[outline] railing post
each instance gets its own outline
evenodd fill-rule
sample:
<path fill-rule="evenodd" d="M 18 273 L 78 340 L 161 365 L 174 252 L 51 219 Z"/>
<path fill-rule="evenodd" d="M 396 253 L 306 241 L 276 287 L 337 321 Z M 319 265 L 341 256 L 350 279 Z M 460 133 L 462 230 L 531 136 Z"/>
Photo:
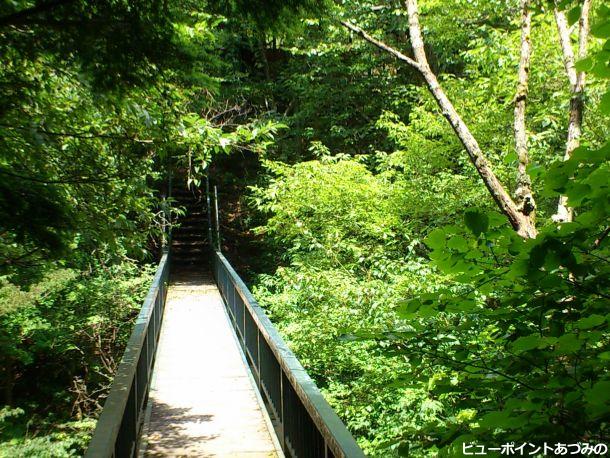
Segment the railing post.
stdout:
<path fill-rule="evenodd" d="M 133 436 L 131 451 L 132 449 L 132 456 L 136 455 L 135 454 L 135 450 L 137 446 L 138 439 L 139 425 L 139 418 L 138 385 L 138 375 L 137 362 L 136 365 L 136 369 L 133 382 L 134 399 L 133 406 L 134 410 L 133 419 L 133 430 L 134 438 Z"/>
<path fill-rule="evenodd" d="M 167 234 L 168 223 L 167 216 L 167 200 L 165 194 L 162 194 L 161 199 L 161 254 L 165 253 L 167 249 L 168 245 Z"/>
<path fill-rule="evenodd" d="M 280 365 L 279 376 L 280 397 L 279 399 L 280 403 L 279 410 L 281 434 L 280 440 L 281 444 L 282 450 L 286 451 L 286 435 L 284 403 L 284 381 L 283 370 Z"/>
<path fill-rule="evenodd" d="M 215 184 L 214 189 L 214 193 L 215 215 L 215 223 L 217 248 L 220 253 L 221 251 L 221 242 L 220 231 L 219 214 L 218 195 L 217 191 L 217 187 Z"/>
<path fill-rule="evenodd" d="M 246 301 L 242 300 L 241 299 L 242 307 L 242 320 L 243 340 L 243 346 L 246 351 L 247 351 L 247 344 L 246 337 L 247 333 L 246 322 Z M 237 286 L 236 288 L 236 292 L 238 295 Z"/>
<path fill-rule="evenodd" d="M 261 381 L 262 377 L 261 372 L 261 350 L 260 341 L 261 337 L 260 328 L 259 330 L 257 326 L 257 353 L 258 357 L 257 362 L 257 367 L 258 381 L 259 391 L 261 388 Z"/>
<path fill-rule="evenodd" d="M 210 200 L 209 179 L 209 169 L 206 175 L 206 210 L 207 214 L 208 232 L 208 240 L 211 248 L 213 246 L 212 226 L 211 219 L 211 205 Z"/>
<path fill-rule="evenodd" d="M 167 194 L 170 199 L 172 197 L 173 185 L 173 176 L 172 163 L 172 159 L 171 152 L 168 156 L 168 192 Z"/>
<path fill-rule="evenodd" d="M 173 178 L 171 154 L 169 154 L 167 160 L 167 193 L 163 197 L 162 205 L 163 225 L 162 229 L 163 233 L 162 237 L 162 254 L 168 252 L 171 241 L 172 214 L 171 213 L 171 202 L 173 187 Z"/>

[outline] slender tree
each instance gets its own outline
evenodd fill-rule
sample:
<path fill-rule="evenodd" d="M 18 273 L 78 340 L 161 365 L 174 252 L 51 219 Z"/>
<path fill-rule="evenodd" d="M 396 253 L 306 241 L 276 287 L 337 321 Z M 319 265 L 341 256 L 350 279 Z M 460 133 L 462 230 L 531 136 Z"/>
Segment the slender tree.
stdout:
<path fill-rule="evenodd" d="M 577 71 L 575 67 L 575 58 L 573 50 L 570 29 L 565 13 L 559 8 L 557 0 L 555 0 L 554 14 L 566 72 L 570 86 L 571 94 L 567 135 L 564 160 L 568 160 L 574 151 L 580 144 L 582 129 L 584 105 L 584 95 L 586 74 L 582 71 Z M 589 16 L 592 0 L 583 0 L 581 6 L 581 13 L 579 21 L 578 53 L 577 58 L 582 59 L 586 55 L 589 32 Z M 568 207 L 567 196 L 560 196 L 557 212 L 552 219 L 557 222 L 567 222 L 573 220 L 573 209 Z"/>
<path fill-rule="evenodd" d="M 494 173 L 489 161 L 483 152 L 477 140 L 455 108 L 438 81 L 428 62 L 424 46 L 419 19 L 417 0 L 405 0 L 409 23 L 409 33 L 414 59 L 405 55 L 386 44 L 374 38 L 358 27 L 348 22 L 342 21 L 343 25 L 378 47 L 388 52 L 417 70 L 425 81 L 427 86 L 440 108 L 443 115 L 448 121 L 463 145 L 478 173 L 500 210 L 505 214 L 513 228 L 524 238 L 534 238 L 537 234 L 533 216 L 534 204 L 527 186 L 524 190 L 523 204 L 519 205 L 509 194 Z M 524 21 L 526 26 L 530 28 L 531 16 L 526 12 L 528 20 Z M 529 56 L 525 62 L 529 66 Z M 528 193 L 527 205 L 525 197 Z M 522 109 L 516 108 L 516 112 Z M 527 160 L 525 155 L 522 159 Z M 520 167 L 522 165 L 520 156 Z M 523 104 L 518 107 L 524 106 L 525 100 Z"/>
<path fill-rule="evenodd" d="M 531 180 L 527 172 L 529 158 L 527 142 L 526 117 L 526 106 L 532 46 L 531 40 L 532 20 L 530 0 L 521 0 L 521 27 L 520 58 L 518 72 L 518 83 L 515 100 L 514 117 L 515 146 L 518 158 L 517 185 L 514 198 L 510 196 L 495 174 L 490 163 L 476 139 L 446 94 L 429 64 L 424 46 L 419 19 L 417 0 L 405 0 L 409 24 L 409 35 L 414 57 L 409 57 L 396 49 L 366 33 L 363 29 L 347 21 L 341 21 L 342 25 L 376 46 L 412 67 L 420 73 L 442 112 L 463 145 L 478 173 L 500 210 L 504 213 L 514 229 L 524 238 L 535 238 L 537 234 L 535 219 L 536 205 L 531 188 Z M 576 73 L 567 24 L 564 13 L 556 6 L 555 10 L 567 70 L 572 88 L 572 100 L 570 106 L 570 121 L 565 155 L 568 159 L 572 152 L 578 145 L 582 124 L 584 73 Z M 583 0 L 582 11 L 580 22 L 579 57 L 585 56 L 588 33 L 588 17 L 591 0 Z M 562 196 L 559 213 L 566 208 L 567 199 Z M 566 221 L 572 219 L 563 217 L 559 220 Z"/>
<path fill-rule="evenodd" d="M 536 207 L 531 188 L 531 180 L 527 170 L 529 159 L 529 154 L 527 142 L 526 115 L 526 105 L 528 94 L 530 63 L 532 52 L 531 30 L 532 26 L 532 12 L 530 6 L 530 0 L 521 0 L 521 7 L 522 15 L 521 22 L 520 59 L 518 71 L 518 84 L 515 98 L 514 119 L 514 126 L 515 144 L 518 162 L 517 187 L 515 197 L 519 210 L 523 213 L 531 214 L 533 219 L 533 213 Z"/>

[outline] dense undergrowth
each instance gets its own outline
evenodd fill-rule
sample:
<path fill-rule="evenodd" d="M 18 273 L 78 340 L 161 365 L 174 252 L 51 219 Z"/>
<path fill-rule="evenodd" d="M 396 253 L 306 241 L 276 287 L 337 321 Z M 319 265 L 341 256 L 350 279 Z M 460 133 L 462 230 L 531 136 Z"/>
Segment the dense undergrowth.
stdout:
<path fill-rule="evenodd" d="M 50 270 L 43 279 L 25 290 L 4 281 L 0 289 L 0 363 L 5 407 L 0 410 L 0 456 L 57 457 L 82 455 L 95 425 L 95 417 L 103 403 L 141 303 L 152 280 L 153 269 L 129 261 L 109 267 L 97 266 L 90 272 L 82 273 L 69 269 Z"/>
<path fill-rule="evenodd" d="M 225 58 L 217 43 L 221 36 L 222 13 L 241 12 L 254 15 L 252 5 L 182 1 L 126 1 L 120 0 L 52 2 L 20 0 L 0 4 L 0 270 L 0 456 L 58 457 L 83 455 L 135 317 L 151 279 L 151 269 L 175 210 L 167 199 L 171 168 L 180 177 L 175 186 L 199 185 L 212 155 L 247 147 L 262 152 L 278 127 L 267 119 L 249 118 L 230 124 L 233 114 L 220 95 L 220 86 L 231 67 L 232 58 Z M 276 12 L 288 9 L 277 3 Z"/>
<path fill-rule="evenodd" d="M 437 454 L 460 457 L 462 441 L 492 444 L 523 440 L 524 434 L 531 442 L 581 440 L 587 437 L 603 442 L 607 439 L 608 391 L 608 286 L 607 244 L 596 245 L 607 217 L 608 144 L 601 151 L 584 151 L 570 163 L 557 164 L 547 176 L 549 192 L 579 169 L 568 188 L 575 201 L 585 185 L 589 191 L 582 198 L 582 219 L 559 227 L 547 226 L 535 241 L 523 242 L 494 210 L 471 208 L 451 226 L 440 225 L 423 239 L 405 236 L 404 223 L 408 220 L 402 187 L 381 174 L 375 176 L 356 161 L 327 159 L 273 170 L 277 177 L 267 188 L 257 188 L 253 198 L 259 207 L 273 214 L 261 231 L 284 244 L 287 263 L 271 275 L 259 275 L 253 291 L 331 403 L 370 456 L 433 456 Z M 568 296 L 570 311 L 563 311 Z"/>

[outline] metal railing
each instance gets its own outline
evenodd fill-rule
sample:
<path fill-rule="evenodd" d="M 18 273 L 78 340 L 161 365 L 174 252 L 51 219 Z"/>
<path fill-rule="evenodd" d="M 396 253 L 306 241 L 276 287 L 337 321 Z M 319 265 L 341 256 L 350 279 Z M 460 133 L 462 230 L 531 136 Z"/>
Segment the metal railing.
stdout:
<path fill-rule="evenodd" d="M 126 347 L 125 352 L 115 375 L 112 385 L 85 456 L 86 458 L 111 457 L 124 458 L 136 456 L 151 379 L 153 367 L 165 304 L 169 274 L 169 254 L 167 250 L 162 256 L 151 286 L 143 304 Z"/>
<path fill-rule="evenodd" d="M 336 457 L 357 458 L 365 456 L 348 430 L 324 398 L 312 380 L 287 346 L 263 310 L 255 300 L 246 286 L 223 255 L 219 251 L 214 252 L 214 274 L 236 333 L 271 417 L 275 422 L 276 432 L 284 453 L 288 456 L 302 458 L 308 457 L 325 458 Z"/>

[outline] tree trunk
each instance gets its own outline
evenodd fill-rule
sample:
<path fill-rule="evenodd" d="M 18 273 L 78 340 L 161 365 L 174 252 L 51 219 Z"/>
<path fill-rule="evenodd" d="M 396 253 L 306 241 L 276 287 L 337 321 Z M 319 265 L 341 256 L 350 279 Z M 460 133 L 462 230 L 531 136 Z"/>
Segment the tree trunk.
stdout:
<path fill-rule="evenodd" d="M 532 51 L 531 36 L 531 31 L 532 13 L 530 9 L 530 0 L 522 0 L 521 5 L 522 9 L 521 38 L 520 58 L 518 74 L 518 84 L 515 98 L 514 117 L 514 130 L 516 151 L 518 159 L 517 188 L 515 194 L 516 203 L 521 212 L 528 215 L 532 214 L 532 218 L 536 207 L 531 190 L 531 180 L 527 172 L 527 168 L 529 161 L 526 124 L 525 120 L 531 56 Z"/>
<path fill-rule="evenodd" d="M 271 80 L 269 62 L 267 57 L 266 40 L 264 34 L 260 34 L 257 40 L 262 63 L 266 80 L 269 81 Z"/>
<path fill-rule="evenodd" d="M 428 62 L 425 52 L 416 0 L 405 0 L 409 21 L 409 33 L 414 55 L 414 59 L 369 35 L 363 29 L 344 21 L 340 21 L 344 26 L 378 47 L 418 70 L 424 79 L 429 90 L 435 99 L 444 116 L 448 121 L 460 140 L 482 180 L 499 208 L 507 217 L 511 225 L 519 235 L 525 238 L 535 238 L 537 234 L 533 215 L 521 211 L 494 174 L 489 162 L 483 153 L 476 139 L 460 116 L 440 85 Z"/>
<path fill-rule="evenodd" d="M 573 152 L 580 144 L 580 138 L 582 134 L 582 128 L 584 105 L 585 72 L 576 72 L 575 65 L 575 59 L 572 47 L 568 22 L 564 13 L 559 8 L 555 0 L 554 14 L 563 55 L 564 64 L 570 86 L 571 93 L 568 128 L 564 160 L 569 160 Z M 578 60 L 584 58 L 586 54 L 589 31 L 589 14 L 592 0 L 583 0 L 579 22 Z M 567 196 L 560 196 L 558 204 L 557 213 L 551 218 L 556 222 L 569 222 L 573 220 L 573 209 L 568 206 Z"/>
<path fill-rule="evenodd" d="M 512 226 L 521 234 L 527 237 L 536 235 L 531 233 L 533 228 L 525 216 L 519 213 L 515 204 L 493 172 L 477 141 L 470 131 L 468 127 L 459 115 L 440 85 L 427 60 L 419 20 L 419 15 L 416 0 L 405 0 L 409 21 L 409 34 L 415 59 L 419 65 L 419 69 L 427 84 L 428 88 L 436 100 L 444 116 L 448 121 L 461 141 L 481 178 L 502 212 L 506 214 Z"/>

